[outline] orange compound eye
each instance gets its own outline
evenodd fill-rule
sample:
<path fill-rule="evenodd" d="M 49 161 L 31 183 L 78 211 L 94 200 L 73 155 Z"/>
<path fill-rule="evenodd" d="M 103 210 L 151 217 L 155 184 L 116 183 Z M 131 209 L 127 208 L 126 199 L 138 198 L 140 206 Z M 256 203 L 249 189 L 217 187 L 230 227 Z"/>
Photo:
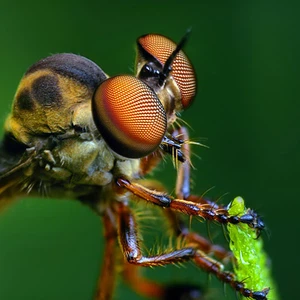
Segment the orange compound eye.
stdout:
<path fill-rule="evenodd" d="M 189 60 L 181 49 L 176 56 L 172 64 L 172 70 L 171 74 L 179 88 L 181 93 L 181 97 L 182 107 L 184 108 L 188 107 L 191 103 L 196 93 L 196 79 L 195 72 Z M 175 49 L 177 45 L 169 39 L 161 35 L 155 34 L 150 34 L 142 36 L 138 40 L 138 45 L 142 50 L 143 54 L 141 55 L 147 56 L 151 55 L 152 56 L 163 65 L 164 65 Z"/>
<path fill-rule="evenodd" d="M 110 148 L 118 154 L 127 158 L 140 158 L 151 153 L 159 146 L 166 131 L 167 123 L 166 114 L 162 105 L 153 90 L 137 78 L 127 75 L 120 75 L 106 80 L 97 89 L 92 102 L 93 115 L 95 123 L 100 133 Z"/>

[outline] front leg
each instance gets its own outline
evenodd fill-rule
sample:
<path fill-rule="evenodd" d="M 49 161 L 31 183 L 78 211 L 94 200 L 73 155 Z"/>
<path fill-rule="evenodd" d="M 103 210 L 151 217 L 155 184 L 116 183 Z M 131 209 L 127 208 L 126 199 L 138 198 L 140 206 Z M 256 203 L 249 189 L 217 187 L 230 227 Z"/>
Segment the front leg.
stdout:
<path fill-rule="evenodd" d="M 134 216 L 127 205 L 121 202 L 118 205 L 118 232 L 120 244 L 125 258 L 129 263 L 138 266 L 151 267 L 177 263 L 192 260 L 199 267 L 209 273 L 213 274 L 225 283 L 230 284 L 233 288 L 244 296 L 257 300 L 267 300 L 268 289 L 261 291 L 255 291 L 245 288 L 244 283 L 235 279 L 235 276 L 232 272 L 223 272 L 223 265 L 217 261 L 208 257 L 196 247 L 192 246 L 183 247 L 175 250 L 159 253 L 157 255 L 149 256 L 144 256 L 141 251 L 140 242 L 138 238 L 138 230 Z M 137 281 L 136 284 L 140 284 Z"/>
<path fill-rule="evenodd" d="M 128 190 L 133 194 L 140 198 L 159 206 L 173 210 L 173 211 L 182 213 L 191 216 L 197 216 L 202 218 L 206 220 L 214 221 L 221 224 L 229 224 L 227 223 L 235 224 L 242 223 L 247 224 L 259 232 L 264 229 L 264 224 L 263 222 L 254 211 L 250 210 L 246 214 L 239 216 L 234 215 L 230 215 L 227 208 L 223 207 L 219 208 L 210 203 L 196 203 L 191 201 L 180 199 L 173 198 L 173 197 L 164 193 L 150 190 L 146 188 L 139 184 L 120 177 L 116 181 L 117 185 Z"/>
<path fill-rule="evenodd" d="M 173 132 L 173 136 L 185 142 L 181 146 L 181 151 L 185 157 L 185 161 L 179 164 L 177 175 L 175 194 L 176 193 L 176 198 L 188 200 L 194 202 L 209 203 L 209 201 L 205 201 L 202 197 L 193 197 L 190 193 L 190 184 L 191 178 L 190 174 L 191 168 L 191 152 L 189 140 L 189 136 L 187 128 L 183 127 L 183 126 Z M 217 258 L 226 261 L 232 256 L 231 252 L 230 252 L 221 246 L 212 244 L 209 240 L 200 235 L 195 232 L 191 232 L 187 225 L 183 222 L 181 216 L 177 213 L 170 210 L 166 210 L 165 212 L 169 220 L 174 232 L 178 236 L 182 236 L 189 242 L 198 244 L 199 249 L 203 251 L 207 254 L 213 254 Z M 211 202 L 210 202 L 215 208 L 219 207 Z"/>
<path fill-rule="evenodd" d="M 134 215 L 130 210 L 128 206 L 123 203 L 119 203 L 117 212 L 118 218 L 118 233 L 122 251 L 125 257 L 122 273 L 123 277 L 130 286 L 139 294 L 152 299 L 169 300 L 169 299 L 176 300 L 184 299 L 197 300 L 202 299 L 202 293 L 199 288 L 193 285 L 163 285 L 141 276 L 139 268 L 141 266 L 147 267 L 158 266 L 184 261 L 189 259 L 195 251 L 195 249 L 189 247 L 168 253 L 161 253 L 161 254 L 149 257 L 143 256 L 141 251 L 140 242 L 138 238 L 138 230 Z"/>

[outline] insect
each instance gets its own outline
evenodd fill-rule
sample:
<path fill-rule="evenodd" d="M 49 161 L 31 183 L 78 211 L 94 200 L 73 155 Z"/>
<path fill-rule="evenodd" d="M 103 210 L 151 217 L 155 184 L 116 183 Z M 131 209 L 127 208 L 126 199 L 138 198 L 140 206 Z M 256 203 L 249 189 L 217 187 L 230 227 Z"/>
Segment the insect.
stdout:
<path fill-rule="evenodd" d="M 151 267 L 193 261 L 196 266 L 214 275 L 221 281 L 228 284 L 243 296 L 258 300 L 267 299 L 268 289 L 257 291 L 246 288 L 244 282 L 237 280 L 234 273 L 223 270 L 222 259 L 228 255 L 227 251 L 192 231 L 182 219 L 182 215 L 194 216 L 222 224 L 246 224 L 259 233 L 265 227 L 263 222 L 253 210 L 241 216 L 229 215 L 227 208 L 190 193 L 190 148 L 188 131 L 178 120 L 177 114 L 191 105 L 196 93 L 196 79 L 193 67 L 183 50 L 188 34 L 177 44 L 164 36 L 157 34 L 148 34 L 137 38 L 137 49 L 136 74 L 110 77 L 92 61 L 79 55 L 65 53 L 53 55 L 39 61 L 29 68 L 22 79 L 15 95 L 11 112 L 5 123 L 5 134 L 1 144 L 0 169 L 0 202 L 1 208 L 16 198 L 31 195 L 75 199 L 90 207 L 102 218 L 105 235 L 105 258 L 94 299 L 112 299 L 115 277 L 115 248 L 118 242 L 124 257 L 122 274 L 131 287 L 143 296 L 159 299 L 179 299 L 185 293 L 190 294 L 190 299 L 195 299 L 195 287 L 186 285 L 166 287 L 143 278 L 139 273 L 139 267 Z M 159 252 L 149 256 L 142 252 L 142 245 L 134 211 L 130 205 L 137 200 L 147 202 L 160 207 L 178 242 L 177 248 Z M 174 198 L 163 190 L 157 183 L 143 179 L 168 155 L 172 157 L 178 172 Z"/>

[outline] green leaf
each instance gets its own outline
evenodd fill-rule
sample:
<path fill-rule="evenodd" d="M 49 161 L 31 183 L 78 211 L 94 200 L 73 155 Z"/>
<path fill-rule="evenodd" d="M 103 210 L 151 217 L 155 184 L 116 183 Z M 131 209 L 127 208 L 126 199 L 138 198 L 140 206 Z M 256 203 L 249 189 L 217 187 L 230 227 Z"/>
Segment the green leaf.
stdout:
<path fill-rule="evenodd" d="M 237 280 L 244 282 L 246 287 L 255 291 L 259 291 L 269 287 L 271 288 L 267 297 L 270 300 L 278 300 L 279 297 L 276 291 L 276 288 L 271 277 L 270 262 L 263 248 L 263 241 L 261 237 L 257 238 L 257 232 L 246 224 L 239 223 L 238 225 L 234 224 L 228 224 L 227 228 L 228 228 L 230 240 L 230 248 L 235 258 L 234 263 L 234 271 L 237 277 Z M 229 214 L 232 215 L 240 216 L 247 213 L 247 210 L 244 205 L 244 200 L 240 197 L 236 197 L 231 204 L 229 210 Z"/>

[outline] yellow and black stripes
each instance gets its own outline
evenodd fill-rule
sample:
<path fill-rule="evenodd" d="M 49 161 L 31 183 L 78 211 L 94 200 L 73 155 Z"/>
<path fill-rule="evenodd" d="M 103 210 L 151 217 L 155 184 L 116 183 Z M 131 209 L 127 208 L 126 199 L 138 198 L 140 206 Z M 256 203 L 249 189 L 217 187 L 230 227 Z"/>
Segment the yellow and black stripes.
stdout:
<path fill-rule="evenodd" d="M 88 59 L 78 55 L 65 53 L 51 56 L 41 60 L 28 69 L 21 81 L 17 90 L 13 104 L 12 112 L 6 122 L 6 131 L 11 133 L 19 141 L 30 146 L 33 142 L 33 137 L 39 137 L 51 134 L 61 134 L 67 132 L 72 126 L 72 122 L 74 111 L 80 109 L 80 105 L 90 105 L 91 99 L 98 85 L 108 77 L 95 63 Z M 80 119 L 86 119 L 91 116 L 87 116 Z"/>

